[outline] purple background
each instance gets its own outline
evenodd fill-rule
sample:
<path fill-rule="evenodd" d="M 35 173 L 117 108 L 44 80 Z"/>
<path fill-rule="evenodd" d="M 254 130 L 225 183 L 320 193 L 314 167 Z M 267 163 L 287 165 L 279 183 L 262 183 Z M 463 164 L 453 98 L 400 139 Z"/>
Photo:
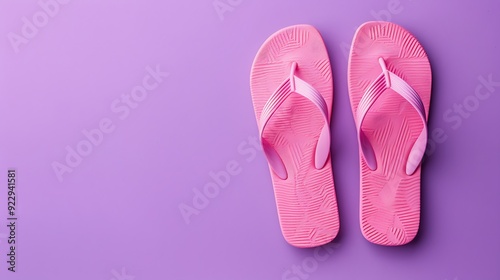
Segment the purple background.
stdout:
<path fill-rule="evenodd" d="M 0 279 L 80 280 L 233 279 L 432 279 L 440 280 L 500 279 L 500 128 L 500 86 L 479 89 L 482 94 L 491 93 L 484 101 L 474 97 L 480 76 L 500 81 L 499 0 L 472 1 L 395 0 L 307 1 L 219 0 L 232 8 L 219 17 L 212 0 L 182 1 L 72 1 L 59 7 L 59 11 L 16 53 L 8 37 L 9 32 L 21 34 L 24 16 L 31 20 L 42 9 L 35 0 L 0 1 L 0 127 L 2 135 L 0 145 L 0 246 Z M 446 133 L 445 142 L 436 144 L 423 165 L 421 229 L 417 239 L 407 246 L 391 248 L 369 244 L 361 235 L 358 218 L 359 172 L 355 129 L 348 100 L 346 50 L 358 25 L 377 18 L 399 23 L 414 34 L 427 50 L 433 69 L 433 96 L 429 124 L 431 129 Z M 297 249 L 286 244 L 280 232 L 268 168 L 262 152 L 243 154 L 237 148 L 249 149 L 248 138 L 258 136 L 249 90 L 249 72 L 254 55 L 267 37 L 281 27 L 306 22 L 317 27 L 323 36 L 331 57 L 335 87 L 332 127 L 332 158 L 342 228 L 326 259 L 318 260 L 314 249 Z M 81 163 L 59 181 L 52 167 L 53 162 L 65 163 L 66 146 L 74 147 L 85 138 L 81 130 L 96 129 L 103 118 L 110 118 L 115 128 Z M 209 173 L 222 170 L 234 159 L 242 172 L 232 177 L 230 183 L 186 224 L 179 210 L 180 204 L 192 205 L 193 188 L 201 189 L 212 180 Z M 157 66 L 171 74 L 123 120 L 109 108 L 112 101 L 129 92 L 147 75 L 146 66 Z M 17 273 L 8 272 L 6 260 L 6 229 L 7 202 L 6 169 L 13 166 L 18 172 Z M 465 103 L 469 111 L 462 115 L 453 112 L 455 104 Z M 301 275 L 293 273 L 295 265 L 303 271 Z"/>

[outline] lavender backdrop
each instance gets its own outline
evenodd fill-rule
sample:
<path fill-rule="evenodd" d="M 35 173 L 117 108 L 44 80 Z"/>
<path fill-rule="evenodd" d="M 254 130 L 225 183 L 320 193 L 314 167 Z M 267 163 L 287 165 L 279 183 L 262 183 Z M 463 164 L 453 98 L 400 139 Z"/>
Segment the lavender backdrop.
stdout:
<path fill-rule="evenodd" d="M 474 1 L 392 0 L 315 1 L 211 0 L 184 1 L 4 0 L 0 2 L 0 129 L 0 175 L 0 280 L 48 280 L 265 279 L 434 279 L 439 280 L 500 279 L 500 126 L 500 53 L 500 2 L 494 0 Z M 397 22 L 412 32 L 426 48 L 433 68 L 434 82 L 430 129 L 434 135 L 423 167 L 422 220 L 419 237 L 408 246 L 393 248 L 376 246 L 366 242 L 360 233 L 358 219 L 359 172 L 355 129 L 350 110 L 346 82 L 347 54 L 354 31 L 362 22 L 376 19 Z M 297 23 L 310 23 L 319 29 L 330 52 L 335 82 L 335 97 L 332 130 L 332 158 L 341 219 L 341 234 L 333 243 L 317 249 L 297 249 L 285 244 L 279 229 L 268 168 L 262 154 L 254 143 L 257 132 L 248 84 L 251 61 L 262 42 L 277 29 Z M 7 168 L 17 169 L 16 273 L 8 272 Z M 217 188 L 217 175 L 224 179 Z M 210 197 L 198 194 L 205 189 Z"/>

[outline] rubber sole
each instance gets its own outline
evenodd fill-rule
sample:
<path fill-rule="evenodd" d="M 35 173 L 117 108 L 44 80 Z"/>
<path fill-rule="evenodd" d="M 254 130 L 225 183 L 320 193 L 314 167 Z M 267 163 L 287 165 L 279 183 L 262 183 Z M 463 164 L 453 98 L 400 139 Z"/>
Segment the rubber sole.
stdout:
<path fill-rule="evenodd" d="M 421 170 L 420 166 L 412 176 L 406 175 L 405 168 L 409 153 L 423 127 L 421 120 L 418 114 L 406 100 L 389 88 L 376 102 L 367 114 L 362 128 L 374 148 L 378 165 L 377 170 L 370 170 L 360 152 L 360 220 L 362 233 L 367 240 L 376 244 L 393 246 L 406 244 L 413 240 L 419 230 L 420 214 L 420 184 Z M 382 71 L 377 59 L 381 57 L 388 63 L 387 68 L 403 79 L 418 92 L 424 104 L 426 113 L 428 116 L 431 93 L 431 69 L 426 53 L 414 36 L 397 24 L 386 22 L 367 22 L 359 28 L 354 38 L 349 59 L 348 82 L 352 110 L 355 117 L 358 104 L 366 89 Z"/>
<path fill-rule="evenodd" d="M 297 94 L 292 94 L 272 117 L 263 136 L 267 141 L 273 145 L 284 161 L 288 174 L 287 180 L 280 179 L 270 168 L 281 229 L 285 240 L 290 244 L 297 247 L 312 247 L 324 245 L 334 239 L 339 229 L 339 223 L 331 163 L 330 158 L 322 169 L 318 170 L 314 167 L 314 151 L 324 121 L 321 114 L 315 106 L 305 98 Z M 306 25 L 297 25 L 280 30 L 271 36 L 262 46 L 253 63 L 250 80 L 253 104 L 258 123 L 264 105 L 275 90 L 290 74 L 290 69 L 293 62 L 298 62 L 297 76 L 309 83 L 321 93 L 327 103 L 330 117 L 333 98 L 333 85 L 329 58 L 321 36 L 314 27 Z"/>

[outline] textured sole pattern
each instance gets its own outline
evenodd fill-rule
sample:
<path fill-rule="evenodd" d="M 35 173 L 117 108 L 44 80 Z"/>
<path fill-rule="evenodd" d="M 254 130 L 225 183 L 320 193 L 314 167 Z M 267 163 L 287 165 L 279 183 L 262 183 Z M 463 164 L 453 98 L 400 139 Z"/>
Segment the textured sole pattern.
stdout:
<path fill-rule="evenodd" d="M 360 203 L 360 219 L 362 232 L 366 239 L 376 244 L 392 246 L 405 244 L 413 240 L 419 230 L 420 214 L 420 166 L 412 176 L 406 175 L 405 168 L 409 153 L 423 127 L 418 114 L 407 101 L 397 93 L 389 89 L 377 100 L 367 115 L 362 128 L 365 132 L 375 151 L 378 166 L 376 170 L 371 171 L 360 153 L 361 178 Z M 348 79 L 351 104 L 354 115 L 365 90 L 382 71 L 378 62 L 378 57 L 383 57 L 387 64 L 388 69 L 405 80 L 419 93 L 428 115 L 431 92 L 431 69 L 426 53 L 418 41 L 407 31 L 396 24 L 385 22 L 369 22 L 359 28 L 354 39 L 350 57 Z"/>
<path fill-rule="evenodd" d="M 263 137 L 273 145 L 283 159 L 289 175 L 284 181 L 271 172 L 280 224 L 284 237 L 289 244 L 298 247 L 311 247 L 320 246 L 329 242 L 337 235 L 339 228 L 339 220 L 330 159 L 322 170 L 314 169 L 314 158 L 315 146 L 324 122 L 321 114 L 316 107 L 305 98 L 293 93 L 273 116 L 265 131 Z M 258 122 L 263 107 L 276 88 L 289 76 L 292 62 L 298 62 L 297 76 L 309 83 L 321 93 L 327 102 L 330 116 L 333 96 L 332 74 L 328 55 L 322 39 L 317 30 L 307 24 L 285 28 L 272 35 L 263 45 L 256 56 L 251 74 L 251 84 L 252 98 L 257 120 Z"/>

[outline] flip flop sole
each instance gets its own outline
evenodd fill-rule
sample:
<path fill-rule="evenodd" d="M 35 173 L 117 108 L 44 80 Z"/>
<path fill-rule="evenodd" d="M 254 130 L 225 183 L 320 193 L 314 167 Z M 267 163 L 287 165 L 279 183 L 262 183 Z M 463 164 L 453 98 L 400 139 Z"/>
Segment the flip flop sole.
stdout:
<path fill-rule="evenodd" d="M 314 167 L 314 152 L 324 121 L 323 117 L 316 107 L 304 97 L 293 93 L 272 117 L 263 136 L 276 150 L 280 155 L 288 172 L 288 179 L 282 180 L 270 168 L 281 229 L 284 237 L 289 244 L 298 247 L 313 247 L 328 243 L 338 234 L 339 222 L 330 158 L 320 171 Z M 310 84 L 320 92 L 328 106 L 328 116 L 330 116 L 333 96 L 333 90 L 331 70 L 328 54 L 320 34 L 314 27 L 306 25 L 297 25 L 280 30 L 271 36 L 260 49 L 253 63 L 251 74 L 251 89 L 254 108 L 258 124 L 263 107 L 271 95 L 282 82 L 289 77 L 292 62 L 299 64 L 296 75 Z"/>
<path fill-rule="evenodd" d="M 371 108 L 364 121 L 362 128 L 374 149 L 377 162 L 377 170 L 370 170 L 360 150 L 360 220 L 362 232 L 367 240 L 376 244 L 393 246 L 405 244 L 413 240 L 419 230 L 420 214 L 420 167 L 410 176 L 406 174 L 405 167 L 411 149 L 423 128 L 423 122 L 415 110 L 401 95 L 388 88 Z M 353 41 L 349 62 L 348 77 L 348 84 L 352 109 L 355 119 L 358 105 L 367 88 L 381 72 L 378 60 L 381 56 L 388 64 L 388 69 L 403 79 L 419 94 L 428 116 L 431 93 L 431 69 L 426 53 L 414 36 L 398 25 L 387 22 L 369 22 L 362 25 L 357 31 Z"/>

